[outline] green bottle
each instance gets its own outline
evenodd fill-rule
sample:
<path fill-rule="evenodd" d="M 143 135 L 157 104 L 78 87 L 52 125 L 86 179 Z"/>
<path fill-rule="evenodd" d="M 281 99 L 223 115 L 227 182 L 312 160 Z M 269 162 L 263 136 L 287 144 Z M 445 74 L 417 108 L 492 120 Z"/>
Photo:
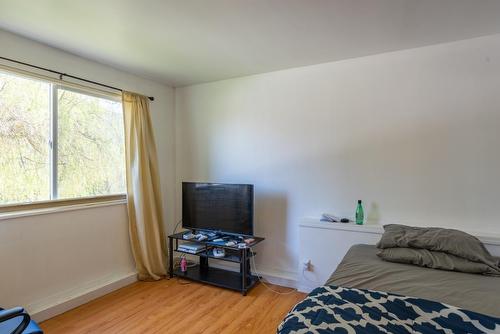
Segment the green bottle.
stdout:
<path fill-rule="evenodd" d="M 355 215 L 356 220 L 356 224 L 361 225 L 363 224 L 364 218 L 364 213 L 363 209 L 362 202 L 361 200 L 358 200 L 358 202 Z"/>

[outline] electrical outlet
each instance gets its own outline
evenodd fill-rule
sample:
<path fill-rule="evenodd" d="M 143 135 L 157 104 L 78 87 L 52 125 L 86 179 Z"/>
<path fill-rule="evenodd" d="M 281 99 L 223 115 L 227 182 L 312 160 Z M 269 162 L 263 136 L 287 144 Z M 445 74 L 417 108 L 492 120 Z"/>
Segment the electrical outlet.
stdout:
<path fill-rule="evenodd" d="M 303 270 L 308 271 L 312 271 L 312 267 L 311 260 L 308 260 L 304 262 L 303 265 Z"/>

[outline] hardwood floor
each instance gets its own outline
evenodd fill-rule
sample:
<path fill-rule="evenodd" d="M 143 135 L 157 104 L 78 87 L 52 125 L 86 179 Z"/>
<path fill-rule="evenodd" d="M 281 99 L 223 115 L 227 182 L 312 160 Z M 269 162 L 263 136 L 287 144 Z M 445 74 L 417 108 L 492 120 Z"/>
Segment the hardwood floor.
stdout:
<path fill-rule="evenodd" d="M 49 334 L 66 333 L 184 333 L 275 333 L 277 327 L 286 313 L 306 295 L 295 291 L 290 294 L 282 295 L 269 291 L 261 282 L 245 296 L 233 291 L 181 280 L 175 278 L 156 282 L 137 282 L 58 316 L 41 323 L 42 330 Z M 286 292 L 291 289 L 275 286 L 271 286 L 276 290 Z"/>

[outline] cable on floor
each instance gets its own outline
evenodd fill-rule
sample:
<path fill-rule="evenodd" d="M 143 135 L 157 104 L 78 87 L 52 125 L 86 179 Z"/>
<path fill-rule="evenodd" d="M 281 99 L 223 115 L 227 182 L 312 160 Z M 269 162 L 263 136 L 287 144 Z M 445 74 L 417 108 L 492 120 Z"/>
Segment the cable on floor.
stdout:
<path fill-rule="evenodd" d="M 270 286 L 264 280 L 259 273 L 256 266 L 255 262 L 255 258 L 253 250 L 249 247 L 250 251 L 252 255 L 251 258 L 251 262 L 253 263 L 253 267 L 254 267 L 252 272 L 255 274 L 264 287 L 273 292 L 280 295 L 286 295 L 291 294 L 297 291 L 295 288 L 289 288 L 292 290 L 285 292 L 281 292 L 274 289 Z"/>

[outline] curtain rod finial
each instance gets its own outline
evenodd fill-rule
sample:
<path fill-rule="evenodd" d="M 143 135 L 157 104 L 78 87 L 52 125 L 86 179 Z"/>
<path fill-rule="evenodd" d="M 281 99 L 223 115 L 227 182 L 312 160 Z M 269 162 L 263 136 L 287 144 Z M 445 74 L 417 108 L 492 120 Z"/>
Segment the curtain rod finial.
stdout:
<path fill-rule="evenodd" d="M 155 98 L 150 96 L 150 97 L 147 98 L 151 101 L 154 101 L 155 99 Z"/>

